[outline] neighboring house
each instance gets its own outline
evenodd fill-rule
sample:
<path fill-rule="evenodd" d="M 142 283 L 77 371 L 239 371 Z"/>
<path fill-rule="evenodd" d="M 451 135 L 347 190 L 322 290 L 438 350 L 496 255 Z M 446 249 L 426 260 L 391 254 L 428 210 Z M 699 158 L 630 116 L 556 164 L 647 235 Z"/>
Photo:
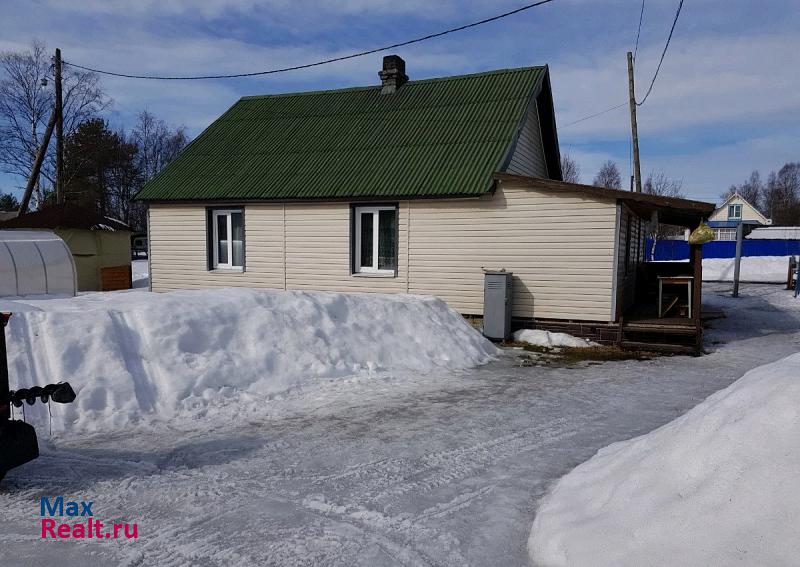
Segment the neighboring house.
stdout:
<path fill-rule="evenodd" d="M 23 215 L 0 223 L 0 229 L 50 229 L 68 245 L 73 257 L 77 279 L 77 291 L 92 291 L 126 289 L 131 288 L 131 252 L 130 227 L 118 220 L 103 216 L 91 209 L 69 205 L 57 205 Z"/>
<path fill-rule="evenodd" d="M 737 193 L 734 193 L 725 200 L 722 205 L 709 216 L 708 225 L 715 231 L 715 240 L 735 240 L 738 224 L 757 226 L 770 225 L 772 221 L 759 212 L 755 207 Z"/>
<path fill-rule="evenodd" d="M 619 322 L 637 295 L 636 277 L 644 257 L 644 231 L 651 218 L 693 228 L 714 209 L 710 204 L 560 182 L 560 156 L 547 66 L 407 82 L 401 58 L 385 57 L 381 86 L 242 98 L 199 136 L 136 196 L 148 206 L 151 288 L 155 291 L 194 288 L 240 286 L 280 289 L 433 294 L 464 314 L 483 315 L 483 269 L 503 269 L 514 272 L 513 317 L 609 341 L 620 338 Z M 679 268 L 699 270 L 699 246 L 691 264 Z M 698 337 L 699 323 L 693 320 L 689 332 Z"/>

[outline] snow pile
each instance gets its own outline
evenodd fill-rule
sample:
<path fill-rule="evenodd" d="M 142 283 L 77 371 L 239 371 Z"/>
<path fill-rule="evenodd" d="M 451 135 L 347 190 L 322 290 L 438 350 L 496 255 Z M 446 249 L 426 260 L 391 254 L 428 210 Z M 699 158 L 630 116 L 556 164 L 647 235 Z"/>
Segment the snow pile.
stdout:
<path fill-rule="evenodd" d="M 132 263 L 132 288 L 149 288 L 149 260 L 134 260 Z"/>
<path fill-rule="evenodd" d="M 15 311 L 7 331 L 12 388 L 69 379 L 79 396 L 73 405 L 55 407 L 54 429 L 73 426 L 84 429 L 122 426 L 143 416 L 170 418 L 183 411 L 195 412 L 236 399 L 256 402 L 292 388 L 310 386 L 321 381 L 383 370 L 429 371 L 438 368 L 462 368 L 488 362 L 498 350 L 442 301 L 432 297 L 367 294 L 314 293 L 226 289 L 202 291 L 183 291 L 160 294 L 139 291 L 83 294 L 75 298 L 25 301 L 0 301 L 0 309 Z M 38 405 L 27 410 L 40 412 L 35 418 L 47 420 L 47 410 Z"/>
<path fill-rule="evenodd" d="M 572 565 L 614 566 L 627 565 L 795 565 L 800 554 L 800 450 L 800 353 L 753 370 L 726 389 L 715 394 L 678 419 L 642 437 L 610 445 L 561 479 L 543 503 L 534 522 L 528 548 L 535 564 L 549 566 Z"/>
<path fill-rule="evenodd" d="M 750 239 L 771 239 L 800 240 L 800 227 L 796 226 L 766 226 L 753 229 L 745 238 Z"/>
<path fill-rule="evenodd" d="M 740 280 L 748 282 L 769 283 L 785 283 L 787 279 L 789 260 L 789 256 L 750 256 L 741 258 L 740 273 Z M 707 258 L 702 261 L 703 281 L 734 281 L 735 260 L 731 258 Z"/>
<path fill-rule="evenodd" d="M 523 329 L 514 332 L 514 340 L 517 342 L 522 342 L 541 347 L 595 347 L 600 345 L 589 340 L 573 336 L 566 333 L 554 332 L 550 332 L 545 330 L 531 329 Z"/>

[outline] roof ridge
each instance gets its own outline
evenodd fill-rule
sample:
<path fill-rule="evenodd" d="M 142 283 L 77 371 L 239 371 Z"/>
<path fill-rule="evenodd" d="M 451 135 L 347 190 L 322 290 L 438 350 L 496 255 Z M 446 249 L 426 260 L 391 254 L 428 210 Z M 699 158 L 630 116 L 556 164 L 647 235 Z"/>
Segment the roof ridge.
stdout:
<path fill-rule="evenodd" d="M 455 80 L 462 80 L 484 76 L 506 74 L 545 69 L 547 65 L 539 65 L 522 67 L 498 69 L 480 72 L 412 80 L 407 81 L 404 86 Z M 376 90 L 381 88 L 380 84 L 373 85 L 356 86 L 333 89 L 327 89 L 281 93 L 250 95 L 240 97 L 239 101 L 267 98 L 314 95 L 329 93 L 350 92 Z"/>

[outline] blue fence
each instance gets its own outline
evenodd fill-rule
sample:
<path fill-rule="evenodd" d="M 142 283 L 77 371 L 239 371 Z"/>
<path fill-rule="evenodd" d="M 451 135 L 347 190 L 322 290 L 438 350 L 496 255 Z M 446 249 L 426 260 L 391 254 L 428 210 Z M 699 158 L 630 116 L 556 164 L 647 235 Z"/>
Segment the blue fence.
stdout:
<path fill-rule="evenodd" d="M 742 256 L 787 256 L 800 254 L 800 240 L 781 240 L 745 239 L 742 243 Z M 685 260 L 689 258 L 689 243 L 682 240 L 659 240 L 656 244 L 654 261 Z M 736 241 L 712 241 L 702 246 L 703 258 L 735 258 Z M 648 238 L 647 243 L 646 256 L 649 260 L 652 247 L 652 239 Z"/>

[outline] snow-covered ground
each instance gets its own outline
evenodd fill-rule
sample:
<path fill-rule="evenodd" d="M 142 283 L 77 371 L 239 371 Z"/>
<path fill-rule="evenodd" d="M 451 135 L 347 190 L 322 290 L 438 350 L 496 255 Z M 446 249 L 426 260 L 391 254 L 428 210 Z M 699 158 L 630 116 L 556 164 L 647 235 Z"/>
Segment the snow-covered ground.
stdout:
<path fill-rule="evenodd" d="M 731 565 L 792 565 L 800 558 L 800 451 L 800 353 L 754 369 L 671 423 L 641 437 L 611 445 L 561 479 L 538 512 L 529 542 L 533 563 L 550 566 Z"/>
<path fill-rule="evenodd" d="M 149 259 L 138 259 L 132 261 L 132 288 L 149 288 Z"/>
<path fill-rule="evenodd" d="M 537 329 L 522 329 L 515 332 L 513 337 L 516 342 L 520 342 L 542 347 L 566 347 L 581 348 L 597 346 L 597 343 L 582 338 L 559 332 L 553 332 Z"/>
<path fill-rule="evenodd" d="M 766 283 L 785 283 L 787 279 L 789 260 L 789 256 L 753 256 L 751 257 L 742 257 L 740 267 L 740 281 Z M 703 262 L 703 281 L 733 281 L 735 268 L 735 260 L 724 258 L 705 258 Z"/>
<path fill-rule="evenodd" d="M 800 350 L 800 304 L 779 286 L 743 285 L 738 301 L 729 297 L 729 284 L 705 284 L 704 301 L 729 313 L 707 333 L 708 356 L 613 362 L 576 368 L 519 366 L 518 351 L 506 351 L 497 361 L 472 369 L 388 370 L 355 379 L 326 380 L 313 388 L 299 388 L 258 403 L 232 404 L 212 412 L 187 413 L 166 421 L 146 421 L 107 431 L 56 431 L 51 439 L 41 426 L 42 458 L 11 472 L 0 486 L 0 547 L 15 565 L 206 565 L 229 564 L 272 565 L 529 565 L 527 542 L 538 501 L 559 478 L 609 444 L 642 435 L 668 423 L 755 367 L 787 356 Z M 139 522 L 139 541 L 41 542 L 39 500 L 44 495 L 93 500 L 95 517 L 109 521 Z"/>

